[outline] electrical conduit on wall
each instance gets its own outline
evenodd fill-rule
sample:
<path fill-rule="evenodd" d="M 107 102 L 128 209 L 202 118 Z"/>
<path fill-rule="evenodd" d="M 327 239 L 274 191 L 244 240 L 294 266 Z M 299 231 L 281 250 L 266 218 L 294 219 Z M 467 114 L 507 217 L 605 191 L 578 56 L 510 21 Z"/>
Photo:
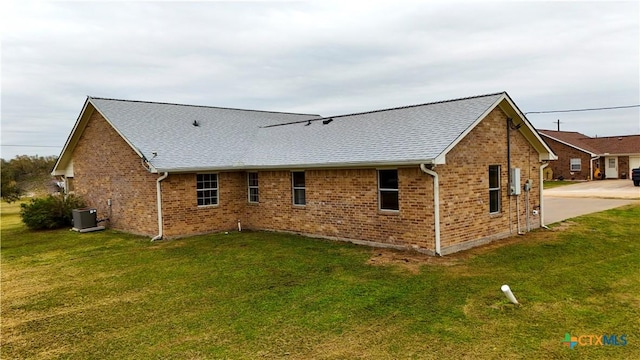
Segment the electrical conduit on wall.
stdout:
<path fill-rule="evenodd" d="M 162 205 L 161 186 L 161 182 L 168 177 L 169 173 L 165 172 L 164 174 L 157 179 L 157 202 L 158 224 L 158 234 L 150 240 L 155 241 L 163 238 L 163 222 Z"/>
<path fill-rule="evenodd" d="M 428 169 L 425 164 L 420 164 L 421 171 L 433 177 L 434 185 L 434 221 L 435 243 L 435 251 L 436 255 L 441 256 L 440 235 L 440 227 L 439 204 L 439 180 L 438 175 L 435 171 Z"/>

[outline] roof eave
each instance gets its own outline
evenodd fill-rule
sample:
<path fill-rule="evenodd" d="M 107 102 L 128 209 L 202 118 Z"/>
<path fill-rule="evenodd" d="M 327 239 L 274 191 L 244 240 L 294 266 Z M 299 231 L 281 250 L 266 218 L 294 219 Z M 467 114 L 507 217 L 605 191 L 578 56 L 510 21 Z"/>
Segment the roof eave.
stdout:
<path fill-rule="evenodd" d="M 615 156 L 635 156 L 640 155 L 640 150 L 639 152 L 631 153 L 603 153 L 595 155 L 596 156 L 604 156 L 608 157 Z"/>
<path fill-rule="evenodd" d="M 86 100 L 73 128 L 71 132 L 51 173 L 54 176 L 66 175 L 66 167 L 71 159 L 71 156 L 84 129 L 89 120 L 89 118 L 93 113 L 93 111 L 97 111 L 120 137 L 129 145 L 140 158 L 145 159 L 145 157 L 119 130 L 99 109 L 92 101 L 92 96 L 87 96 Z M 154 168 L 150 167 L 149 171 L 154 172 Z"/>
<path fill-rule="evenodd" d="M 135 146 L 130 141 L 109 119 L 105 114 L 100 111 L 100 109 L 91 102 L 93 106 L 103 118 L 111 127 L 130 147 L 140 158 L 145 159 L 146 159 L 142 152 Z M 89 97 L 89 101 L 93 100 L 91 99 L 93 98 Z"/>
<path fill-rule="evenodd" d="M 575 149 L 588 154 L 591 156 L 597 156 L 598 154 L 592 152 L 585 149 L 579 147 L 575 145 L 559 139 L 557 138 L 544 133 L 540 133 L 541 135 L 549 138 L 553 140 L 561 143 L 567 146 L 569 146 Z"/>
<path fill-rule="evenodd" d="M 72 129 L 53 168 L 51 175 L 55 176 L 64 175 L 66 170 L 59 168 L 63 165 L 67 165 L 70 159 L 71 153 L 76 144 L 79 137 L 79 133 L 76 137 L 76 133 L 81 124 L 84 125 L 83 119 L 89 104 L 89 97 L 87 97 Z"/>
<path fill-rule="evenodd" d="M 542 139 L 541 135 L 529 121 L 505 91 L 502 98 L 498 100 L 492 109 L 498 106 L 509 116 L 517 116 L 525 127 L 518 129 L 521 133 L 538 152 L 540 161 L 558 160 L 558 156 L 553 151 L 547 143 Z M 508 107 L 503 106 L 508 103 Z"/>
<path fill-rule="evenodd" d="M 232 171 L 261 170 L 293 170 L 316 169 L 333 169 L 356 168 L 374 168 L 393 167 L 416 166 L 422 164 L 437 164 L 436 159 L 411 159 L 413 160 L 391 161 L 361 162 L 346 162 L 324 163 L 285 164 L 269 165 L 257 165 L 247 164 L 224 166 L 200 167 L 166 168 L 160 167 L 154 168 L 154 172 L 186 173 L 201 172 Z"/>

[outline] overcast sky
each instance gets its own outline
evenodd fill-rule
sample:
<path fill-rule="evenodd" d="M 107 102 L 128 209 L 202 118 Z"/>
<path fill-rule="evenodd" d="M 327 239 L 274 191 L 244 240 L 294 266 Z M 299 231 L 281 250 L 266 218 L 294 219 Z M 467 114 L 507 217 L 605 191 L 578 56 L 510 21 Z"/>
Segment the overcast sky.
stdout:
<path fill-rule="evenodd" d="M 58 155 L 78 116 L 87 95 L 110 98 L 335 115 L 506 91 L 523 112 L 591 108 L 640 104 L 640 12 L 638 2 L 538 2 L 430 2 L 426 4 L 405 2 L 107 2 L 37 2 L 4 0 L 0 5 L 1 37 L 1 126 L 2 158 L 9 160 L 18 154 Z M 618 110 L 526 115 L 538 129 L 555 129 L 554 121 L 560 118 L 562 130 L 605 136 L 640 133 L 640 108 Z"/>

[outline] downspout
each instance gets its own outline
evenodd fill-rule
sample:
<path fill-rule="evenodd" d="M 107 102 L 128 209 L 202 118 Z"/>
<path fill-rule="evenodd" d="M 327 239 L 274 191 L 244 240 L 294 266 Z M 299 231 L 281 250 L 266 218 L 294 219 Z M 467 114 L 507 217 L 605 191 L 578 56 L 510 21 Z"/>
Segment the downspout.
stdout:
<path fill-rule="evenodd" d="M 540 200 L 540 210 L 539 214 L 540 218 L 540 226 L 543 228 L 548 229 L 548 228 L 544 223 L 544 199 L 543 195 L 544 183 L 544 170 L 549 164 L 550 163 L 545 163 L 540 166 L 539 184 Z"/>
<path fill-rule="evenodd" d="M 420 164 L 421 171 L 433 177 L 433 184 L 434 192 L 433 196 L 434 200 L 434 221 L 435 243 L 435 252 L 437 256 L 442 256 L 441 252 L 440 235 L 440 227 L 439 204 L 439 180 L 438 175 L 435 171 L 428 169 L 425 164 Z"/>
<path fill-rule="evenodd" d="M 511 127 L 510 122 L 513 120 L 507 116 L 506 123 L 506 134 L 507 156 L 507 190 L 508 194 L 507 198 L 509 202 L 508 211 L 509 209 L 509 231 L 512 235 L 513 231 L 511 204 L 512 204 L 511 198 L 512 196 L 511 185 L 511 165 L 510 142 L 510 129 Z M 517 206 L 517 197 L 516 199 L 516 208 Z M 518 233 L 520 232 L 518 224 Z"/>
<path fill-rule="evenodd" d="M 169 173 L 165 172 L 164 174 L 157 179 L 157 202 L 158 224 L 158 235 L 157 235 L 151 239 L 152 242 L 163 238 L 163 222 L 162 205 L 161 186 L 161 182 L 168 177 Z"/>

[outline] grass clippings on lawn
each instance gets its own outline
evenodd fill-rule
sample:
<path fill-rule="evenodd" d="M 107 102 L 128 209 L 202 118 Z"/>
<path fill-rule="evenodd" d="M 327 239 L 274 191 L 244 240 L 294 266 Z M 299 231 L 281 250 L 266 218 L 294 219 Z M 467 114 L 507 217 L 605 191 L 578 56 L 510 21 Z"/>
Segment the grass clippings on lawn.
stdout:
<path fill-rule="evenodd" d="M 153 243 L 146 238 L 110 231 L 81 234 L 66 230 L 30 232 L 19 223 L 16 206 L 2 204 L 1 297 L 2 332 L 0 358 L 177 358 L 290 359 L 507 358 L 629 358 L 640 358 L 640 221 L 640 206 L 629 206 L 571 220 L 550 230 L 540 230 L 441 258 L 418 254 L 376 249 L 285 234 L 256 232 L 217 234 Z M 626 346 L 563 346 L 564 335 L 627 335 Z M 499 288 L 508 283 L 522 305 L 510 304 Z"/>

